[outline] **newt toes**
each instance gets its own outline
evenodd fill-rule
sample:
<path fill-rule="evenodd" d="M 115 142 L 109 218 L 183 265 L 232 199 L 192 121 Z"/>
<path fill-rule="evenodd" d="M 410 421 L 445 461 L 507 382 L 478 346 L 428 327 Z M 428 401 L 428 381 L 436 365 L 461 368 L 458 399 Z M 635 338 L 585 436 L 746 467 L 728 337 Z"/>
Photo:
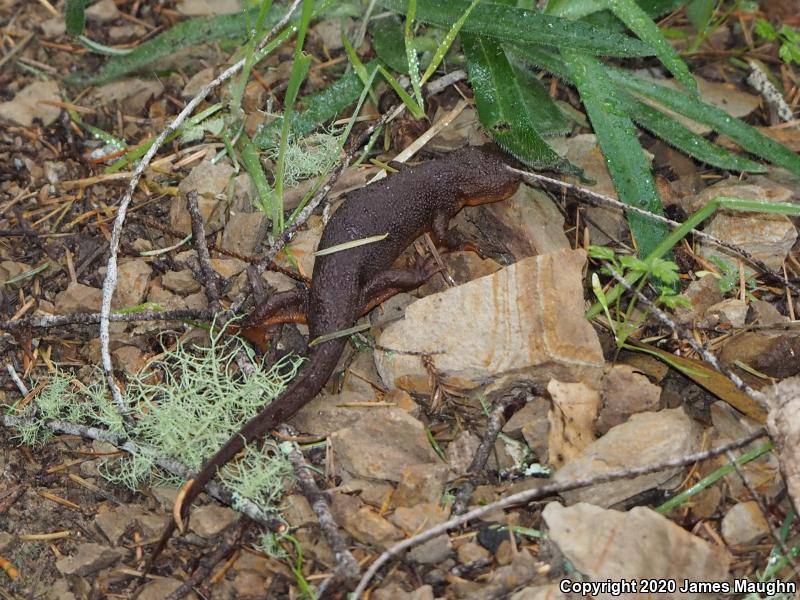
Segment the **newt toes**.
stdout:
<path fill-rule="evenodd" d="M 352 327 L 365 310 L 393 294 L 415 289 L 436 271 L 421 265 L 410 269 L 390 269 L 391 265 L 407 246 L 427 231 L 438 246 L 454 250 L 464 243 L 455 231 L 448 229 L 450 219 L 464 207 L 504 200 L 516 192 L 520 178 L 508 171 L 500 155 L 486 148 L 468 147 L 451 153 L 445 157 L 408 168 L 350 194 L 328 222 L 321 236 L 318 250 L 373 236 L 388 235 L 381 241 L 318 257 L 315 262 L 310 291 L 293 291 L 275 295 L 259 307 L 246 325 L 252 328 L 281 321 L 279 314 L 292 316 L 291 321 L 305 313 L 310 340 Z M 294 414 L 320 392 L 332 373 L 347 342 L 347 337 L 340 337 L 313 346 L 299 374 L 279 396 L 254 417 L 213 456 L 208 460 L 184 497 L 180 515 L 185 518 L 191 503 L 220 468 L 244 448 L 246 444 L 261 437 Z M 148 568 L 163 549 L 175 528 L 175 522 L 171 520 L 148 561 Z"/>

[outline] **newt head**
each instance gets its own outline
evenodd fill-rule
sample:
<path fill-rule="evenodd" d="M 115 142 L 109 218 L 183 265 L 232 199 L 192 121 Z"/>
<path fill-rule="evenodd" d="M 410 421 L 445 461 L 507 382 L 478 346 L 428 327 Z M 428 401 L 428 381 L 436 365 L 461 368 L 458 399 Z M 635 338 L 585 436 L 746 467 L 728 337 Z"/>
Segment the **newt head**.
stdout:
<path fill-rule="evenodd" d="M 515 193 L 518 188 L 520 181 L 519 176 L 509 171 L 502 155 L 492 146 L 487 146 L 463 148 L 449 155 L 457 169 L 459 178 L 457 185 L 462 206 L 476 206 L 505 200 Z"/>

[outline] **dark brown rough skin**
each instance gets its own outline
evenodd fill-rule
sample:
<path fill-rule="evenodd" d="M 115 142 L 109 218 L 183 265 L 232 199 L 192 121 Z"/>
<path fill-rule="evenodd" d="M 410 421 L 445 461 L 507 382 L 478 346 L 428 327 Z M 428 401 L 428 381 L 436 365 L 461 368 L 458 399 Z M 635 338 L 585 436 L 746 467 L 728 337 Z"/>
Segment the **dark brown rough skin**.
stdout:
<path fill-rule="evenodd" d="M 299 311 L 306 311 L 310 340 L 352 327 L 363 313 L 393 294 L 417 288 L 432 274 L 433 270 L 420 267 L 409 269 L 390 269 L 393 262 L 420 235 L 428 231 L 437 245 L 453 250 L 462 244 L 456 232 L 448 230 L 449 221 L 464 207 L 503 200 L 515 193 L 520 179 L 507 170 L 501 157 L 493 151 L 477 147 L 468 147 L 451 153 L 445 157 L 408 168 L 350 194 L 325 227 L 317 249 L 323 249 L 372 236 L 389 234 L 381 241 L 318 257 L 314 265 L 310 295 L 291 293 L 267 309 L 255 310 L 256 320 L 269 317 L 266 313 L 276 309 L 295 314 Z M 207 461 L 183 499 L 182 514 L 187 515 L 189 505 L 220 468 L 252 441 L 258 439 L 293 415 L 320 392 L 332 373 L 347 342 L 347 336 L 313 345 L 299 374 L 281 395 L 254 417 L 213 456 Z M 176 526 L 171 520 L 152 556 L 150 563 L 161 552 Z"/>

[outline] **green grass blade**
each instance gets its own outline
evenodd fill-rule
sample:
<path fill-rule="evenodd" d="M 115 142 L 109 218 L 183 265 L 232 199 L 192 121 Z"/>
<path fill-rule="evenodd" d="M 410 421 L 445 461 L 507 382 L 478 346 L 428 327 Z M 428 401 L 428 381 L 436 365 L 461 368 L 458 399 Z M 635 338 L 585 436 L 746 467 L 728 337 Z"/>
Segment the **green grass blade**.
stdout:
<path fill-rule="evenodd" d="M 426 82 L 433 74 L 443 60 L 453 42 L 471 13 L 480 0 L 473 0 L 461 16 L 453 24 L 437 48 L 430 63 L 422 77 L 422 83 Z"/>
<path fill-rule="evenodd" d="M 239 141 L 240 154 L 242 162 L 253 183 L 257 193 L 259 202 L 259 207 L 266 215 L 270 216 L 275 214 L 276 209 L 274 208 L 275 200 L 272 189 L 266 177 L 260 158 L 259 152 L 252 142 L 248 137 L 246 133 L 242 132 Z"/>
<path fill-rule="evenodd" d="M 371 30 L 372 45 L 378 58 L 394 71 L 408 75 L 408 64 L 405 57 L 405 49 L 401 23 L 395 18 L 391 17 L 378 20 Z"/>
<path fill-rule="evenodd" d="M 755 128 L 742 121 L 731 116 L 723 110 L 691 97 L 686 94 L 616 68 L 611 67 L 606 69 L 611 80 L 631 91 L 652 99 L 661 105 L 695 121 L 706 124 L 716 131 L 729 137 L 746 151 L 786 169 L 800 176 L 800 156 L 785 146 L 763 135 Z"/>
<path fill-rule="evenodd" d="M 571 123 L 550 96 L 547 90 L 540 80 L 523 64 L 515 59 L 506 52 L 519 88 L 527 112 L 538 133 L 544 137 L 564 135 L 570 131 Z"/>
<path fill-rule="evenodd" d="M 422 93 L 421 83 L 419 71 L 419 62 L 416 49 L 414 45 L 413 26 L 415 20 L 417 4 L 416 0 L 408 0 L 404 32 L 404 42 L 408 72 L 416 102 L 424 114 L 424 99 Z"/>
<path fill-rule="evenodd" d="M 121 78 L 131 73 L 151 67 L 155 62 L 171 55 L 183 48 L 196 44 L 213 42 L 224 39 L 240 39 L 247 36 L 247 21 L 258 13 L 254 10 L 247 13 L 240 13 L 193 19 L 182 22 L 152 39 L 140 45 L 127 55 L 115 57 L 107 62 L 97 73 L 86 80 L 87 84 L 98 85 Z M 266 24 L 275 24 L 287 9 L 282 7 L 272 7 L 267 16 Z M 83 83 L 82 78 L 78 75 L 66 79 L 72 83 Z"/>
<path fill-rule="evenodd" d="M 273 234 L 276 238 L 283 228 L 283 193 L 285 170 L 285 155 L 290 133 L 291 115 L 294 110 L 294 104 L 298 95 L 300 87 L 307 75 L 313 58 L 303 53 L 304 40 L 310 23 L 315 0 L 303 0 L 301 16 L 297 36 L 293 63 L 284 100 L 284 118 L 282 126 L 275 171 L 274 196 L 272 221 L 273 227 Z"/>
<path fill-rule="evenodd" d="M 537 12 L 488 2 L 477 5 L 463 24 L 462 32 L 473 33 L 503 41 L 518 43 L 528 43 L 581 49 L 592 54 L 623 57 L 652 55 L 654 51 L 650 46 L 640 40 L 583 23 L 550 16 Z M 469 7 L 469 0 L 419 0 L 417 9 L 416 19 L 439 27 L 450 28 Z M 406 5 L 405 0 L 378 0 L 378 5 L 399 13 L 405 13 Z"/>
<path fill-rule="evenodd" d="M 254 29 L 254 33 L 244 48 L 245 63 L 235 82 L 231 86 L 231 99 L 230 104 L 232 113 L 238 115 L 240 110 L 242 98 L 248 81 L 250 77 L 250 73 L 252 68 L 255 63 L 256 56 L 254 51 L 257 42 L 264 34 L 266 18 L 272 5 L 272 0 L 262 0 L 259 10 Z"/>
<path fill-rule="evenodd" d="M 662 504 L 656 508 L 656 512 L 664 514 L 679 506 L 701 491 L 709 487 L 728 474 L 735 472 L 735 468 L 734 464 L 729 462 L 708 475 L 690 487 Z M 760 446 L 743 454 L 735 460 L 737 465 L 742 466 L 773 450 L 773 442 L 768 442 Z"/>
<path fill-rule="evenodd" d="M 306 135 L 339 114 L 357 101 L 363 89 L 363 84 L 357 73 L 348 73 L 322 91 L 309 95 L 301 100 L 301 110 L 295 111 L 289 116 L 290 130 L 292 136 L 297 137 Z M 261 149 L 274 148 L 277 144 L 277 139 L 283 123 L 283 117 L 279 117 L 261 128 L 254 138 L 254 143 Z M 376 59 L 364 65 L 367 71 L 371 72 L 380 64 Z"/>
<path fill-rule="evenodd" d="M 379 65 L 378 69 L 383 76 L 401 100 L 416 119 L 422 119 L 425 115 L 423 108 L 416 102 L 412 96 L 407 93 L 396 79 L 384 67 Z"/>
<path fill-rule="evenodd" d="M 670 116 L 618 89 L 617 96 L 625 110 L 637 124 L 682 152 L 700 161 L 721 169 L 742 172 L 764 173 L 768 170 L 764 165 L 735 154 L 727 149 L 712 143 L 705 138 L 692 132 Z"/>
<path fill-rule="evenodd" d="M 585 53 L 565 48 L 562 53 L 583 101 L 620 200 L 626 204 L 661 215 L 663 211 L 662 202 L 657 192 L 650 168 L 644 152 L 639 143 L 633 122 L 625 113 L 615 93 L 615 87 L 611 84 L 606 70 L 600 62 Z M 633 236 L 637 243 L 640 256 L 648 256 L 668 233 L 666 226 L 635 214 L 628 214 L 627 218 Z"/>
<path fill-rule="evenodd" d="M 668 42 L 652 19 L 639 6 L 634 0 L 605 0 L 610 10 L 632 31 L 642 40 L 655 49 L 656 55 L 664 65 L 686 89 L 697 96 L 697 84 L 689 71 L 688 67 L 675 50 Z"/>
<path fill-rule="evenodd" d="M 83 33 L 85 26 L 85 8 L 90 0 L 67 0 L 65 6 L 65 14 L 66 30 L 69 35 L 76 36 Z"/>
<path fill-rule="evenodd" d="M 478 115 L 482 124 L 496 142 L 519 160 L 536 168 L 556 168 L 564 170 L 574 170 L 569 163 L 555 153 L 545 142 L 534 127 L 515 74 L 499 43 L 489 38 L 483 38 L 475 35 L 462 33 L 462 43 L 468 63 L 469 76 L 473 88 Z"/>

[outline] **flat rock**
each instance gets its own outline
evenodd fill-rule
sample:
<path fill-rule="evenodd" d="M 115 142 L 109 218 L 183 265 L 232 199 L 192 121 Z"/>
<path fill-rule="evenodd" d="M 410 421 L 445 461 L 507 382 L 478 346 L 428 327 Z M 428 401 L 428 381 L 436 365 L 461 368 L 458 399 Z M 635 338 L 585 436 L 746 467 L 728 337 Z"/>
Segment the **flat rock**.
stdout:
<path fill-rule="evenodd" d="M 242 255 L 253 255 L 265 238 L 267 221 L 265 215 L 260 212 L 231 212 L 222 237 L 222 249 Z"/>
<path fill-rule="evenodd" d="M 457 389 L 473 389 L 489 382 L 498 387 L 523 378 L 545 382 L 558 375 L 566 381 L 599 378 L 603 363 L 602 351 L 596 333 L 583 316 L 584 307 L 581 271 L 587 257 L 582 250 L 560 252 L 528 258 L 493 274 L 417 301 L 407 307 L 404 319 L 390 323 L 379 337 L 379 344 L 389 348 L 430 354 L 434 369 L 446 384 Z M 375 358 L 379 374 L 389 388 L 398 387 L 410 392 L 428 392 L 429 373 L 417 356 L 376 351 Z"/>
<path fill-rule="evenodd" d="M 549 530 L 549 537 L 575 568 L 590 580 L 596 581 L 651 578 L 676 580 L 679 589 L 685 579 L 694 582 L 726 581 L 731 557 L 723 549 L 689 533 L 665 517 L 646 507 L 637 507 L 627 512 L 614 511 L 583 503 L 566 508 L 555 501 L 545 507 L 542 516 Z M 644 594 L 630 593 L 613 596 L 607 593 L 594 596 L 599 599 L 608 600 L 612 598 L 636 599 L 643 598 Z M 690 592 L 678 595 L 663 595 L 657 597 L 679 597 L 683 600 L 710 597 Z"/>
<path fill-rule="evenodd" d="M 707 309 L 723 300 L 723 296 L 719 286 L 718 280 L 714 276 L 709 274 L 697 280 L 691 282 L 681 296 L 689 301 L 691 307 L 678 306 L 675 311 L 675 316 L 678 323 L 685 324 L 689 324 L 703 317 Z"/>
<path fill-rule="evenodd" d="M 352 402 L 355 398 L 346 398 L 341 395 L 331 395 L 322 392 L 302 408 L 287 422 L 300 431 L 318 436 L 328 436 L 336 431 L 350 427 L 363 417 L 366 411 L 379 411 L 386 410 L 390 407 L 377 407 L 368 409 L 359 407 L 341 406 L 346 401 Z"/>
<path fill-rule="evenodd" d="M 139 114 L 148 102 L 160 96 L 164 91 L 164 85 L 158 81 L 136 78 L 128 78 L 106 84 L 95 89 L 90 96 L 91 104 L 96 107 L 118 104 L 130 114 Z"/>
<path fill-rule="evenodd" d="M 592 191 L 616 199 L 617 194 L 601 151 L 594 134 L 579 134 L 574 136 L 553 138 L 548 141 L 559 154 L 584 171 L 585 176 L 594 183 L 586 186 Z M 591 237 L 591 244 L 604 245 L 629 237 L 629 229 L 621 209 L 600 206 L 586 206 L 583 210 L 587 216 L 587 222 Z"/>
<path fill-rule="evenodd" d="M 754 322 L 761 325 L 774 325 L 780 323 L 785 323 L 789 321 L 789 318 L 781 314 L 774 305 L 767 301 L 755 299 L 750 302 L 750 306 L 752 310 Z"/>
<path fill-rule="evenodd" d="M 557 467 L 584 455 L 585 449 L 595 440 L 594 423 L 601 405 L 601 396 L 597 390 L 580 382 L 576 383 L 566 383 L 554 379 L 549 382 L 547 387 L 552 399 L 552 405 L 548 415 L 549 428 L 548 435 L 548 449 L 550 464 Z"/>
<path fill-rule="evenodd" d="M 56 567 L 60 573 L 65 575 L 86 576 L 106 568 L 116 563 L 124 554 L 123 550 L 94 543 L 86 543 L 78 546 L 77 550 L 74 555 L 63 557 L 56 561 Z"/>
<path fill-rule="evenodd" d="M 476 207 L 469 207 L 455 217 L 453 224 L 468 237 L 480 240 L 488 240 L 491 245 L 491 250 L 496 250 L 512 257 L 514 262 L 531 256 L 564 250 L 568 250 L 571 246 L 564 232 L 564 216 L 551 198 L 540 190 L 522 184 L 516 193 L 504 202 L 487 204 Z"/>
<path fill-rule="evenodd" d="M 153 271 L 149 264 L 144 260 L 132 260 L 120 263 L 118 270 L 118 284 L 114 294 L 112 305 L 116 308 L 129 307 L 141 304 L 144 300 L 149 282 Z"/>
<path fill-rule="evenodd" d="M 705 313 L 706 319 L 710 319 L 716 324 L 725 324 L 737 329 L 744 327 L 749 308 L 745 302 L 737 298 L 728 298 L 709 307 Z"/>
<path fill-rule="evenodd" d="M 86 19 L 91 22 L 98 23 L 105 23 L 118 19 L 120 12 L 113 0 L 100 0 L 87 8 L 86 7 L 85 13 Z"/>
<path fill-rule="evenodd" d="M 628 365 L 617 364 L 612 367 L 603 380 L 602 403 L 595 425 L 595 431 L 601 436 L 613 427 L 626 421 L 630 415 L 638 413 L 658 410 L 660 406 L 661 388 L 651 383 L 647 377 Z"/>
<path fill-rule="evenodd" d="M 61 102 L 58 84 L 54 81 L 37 81 L 20 90 L 11 101 L 0 103 L 0 119 L 5 119 L 24 127 L 30 127 L 37 118 L 45 127 L 50 125 L 58 118 L 61 109 L 57 106 L 47 104 L 43 102 Z"/>
<path fill-rule="evenodd" d="M 788 357 L 800 356 L 800 333 L 789 331 L 756 331 L 746 333 L 730 338 L 723 346 L 718 357 L 723 365 L 731 367 L 738 362 L 743 363 L 756 370 L 769 376 L 781 379 L 795 375 L 800 372 L 800 360 L 789 360 Z"/>
<path fill-rule="evenodd" d="M 338 468 L 353 477 L 368 479 L 383 479 L 391 481 L 401 481 L 404 468 L 414 465 L 425 464 L 433 466 L 442 464 L 428 441 L 424 426 L 417 420 L 401 409 L 394 408 L 378 411 L 370 411 L 352 426 L 335 432 L 330 438 L 333 451 Z"/>
<path fill-rule="evenodd" d="M 161 285 L 168 290 L 177 294 L 184 295 L 196 292 L 200 290 L 200 284 L 195 280 L 193 272 L 189 269 L 183 269 L 179 271 L 167 271 L 161 278 Z"/>
<path fill-rule="evenodd" d="M 394 506 L 407 506 L 412 507 L 424 503 L 435 503 L 440 501 L 449 470 L 447 465 L 440 462 L 435 464 L 424 463 L 408 466 L 402 469 L 398 486 L 393 499 Z"/>
<path fill-rule="evenodd" d="M 700 450 L 700 428 L 679 408 L 632 415 L 627 422 L 617 426 L 585 448 L 583 456 L 567 463 L 554 474 L 554 482 L 563 482 L 622 469 L 629 469 L 679 457 Z M 568 503 L 591 502 L 597 506 L 608 507 L 652 488 L 667 485 L 683 471 L 680 467 L 641 476 L 571 491 L 563 494 Z"/>
<path fill-rule="evenodd" d="M 110 508 L 104 505 L 98 512 L 94 519 L 94 523 L 111 543 L 115 546 L 119 542 L 128 527 L 132 525 L 135 517 L 140 511 L 134 507 L 129 505 L 123 505 L 116 507 Z"/>
<path fill-rule="evenodd" d="M 136 600 L 163 600 L 183 584 L 180 580 L 169 578 L 158 578 L 146 584 L 138 595 Z M 190 591 L 184 598 L 191 600 L 197 600 L 196 594 Z"/>
<path fill-rule="evenodd" d="M 736 503 L 725 515 L 722 520 L 721 529 L 722 536 L 729 545 L 751 545 L 770 534 L 769 525 L 760 510 L 757 502 L 753 501 Z"/>
<path fill-rule="evenodd" d="M 197 17 L 198 16 L 205 16 L 235 13 L 241 11 L 241 4 L 240 0 L 183 0 L 176 5 L 177 11 L 185 16 Z"/>
<path fill-rule="evenodd" d="M 448 463 L 454 475 L 459 476 L 466 475 L 481 441 L 477 435 L 468 430 L 464 430 L 457 435 L 448 445 L 446 449 L 446 455 L 448 459 Z"/>
<path fill-rule="evenodd" d="M 442 534 L 412 548 L 407 555 L 410 560 L 419 564 L 437 564 L 447 559 L 452 551 L 452 545 L 449 538 L 446 534 Z"/>
<path fill-rule="evenodd" d="M 421 503 L 412 507 L 405 507 L 401 506 L 395 509 L 394 513 L 389 518 L 390 522 L 401 529 L 409 536 L 430 528 L 443 522 L 449 517 L 449 509 L 442 508 L 438 503 Z"/>
<path fill-rule="evenodd" d="M 55 302 L 56 314 L 94 313 L 99 312 L 102 300 L 102 290 L 97 288 L 90 287 L 76 282 L 70 282 L 65 290 L 56 295 Z"/>
<path fill-rule="evenodd" d="M 764 262 L 773 269 L 779 270 L 797 238 L 797 231 L 791 220 L 785 215 L 724 210 L 716 212 L 704 228 L 705 232 L 723 241 L 740 247 Z M 790 197 L 789 191 L 749 184 L 744 185 L 727 181 L 711 187 L 696 197 L 690 204 L 692 208 L 702 206 L 713 197 L 722 196 L 766 202 L 778 201 Z M 700 254 L 706 258 L 718 257 L 727 262 L 734 265 L 738 264 L 738 257 L 727 251 L 714 245 L 703 242 L 700 247 Z M 749 272 L 753 270 L 746 266 Z"/>
<path fill-rule="evenodd" d="M 393 542 L 403 538 L 403 533 L 386 519 L 366 505 L 354 512 L 347 515 L 343 524 L 346 530 L 357 540 L 363 543 L 384 548 L 390 546 Z"/>
<path fill-rule="evenodd" d="M 179 194 L 173 198 L 170 208 L 170 223 L 172 228 L 178 231 L 187 233 L 191 233 L 191 220 L 188 212 L 186 196 L 190 191 L 196 191 L 198 195 L 198 207 L 207 231 L 219 229 L 224 224 L 226 200 L 225 192 L 229 182 L 234 173 L 233 167 L 224 162 L 212 163 L 208 161 L 204 161 L 192 169 L 179 185 Z"/>
<path fill-rule="evenodd" d="M 212 538 L 216 536 L 235 521 L 237 517 L 237 513 L 233 510 L 229 508 L 215 504 L 210 504 L 198 508 L 191 513 L 191 516 L 189 528 L 203 538 Z"/>

